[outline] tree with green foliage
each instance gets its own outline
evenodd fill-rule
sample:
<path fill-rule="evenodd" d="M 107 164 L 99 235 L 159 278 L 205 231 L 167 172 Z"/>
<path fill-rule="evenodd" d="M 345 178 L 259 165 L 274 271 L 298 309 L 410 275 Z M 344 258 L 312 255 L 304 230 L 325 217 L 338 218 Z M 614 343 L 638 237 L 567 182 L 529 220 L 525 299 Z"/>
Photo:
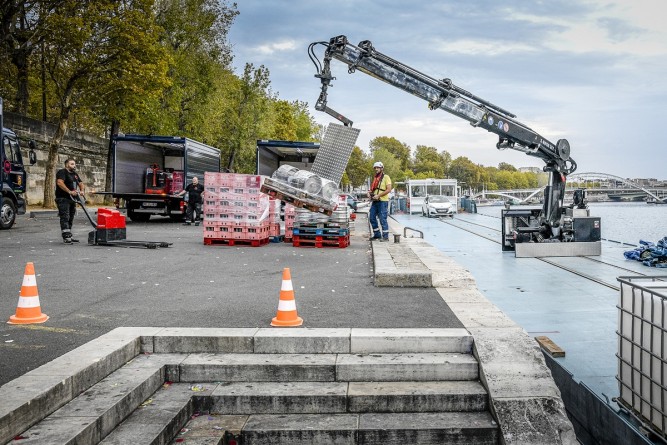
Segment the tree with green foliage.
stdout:
<path fill-rule="evenodd" d="M 265 118 L 270 107 L 270 83 L 269 70 L 263 66 L 256 68 L 251 64 L 245 64 L 243 76 L 229 89 L 228 98 L 231 109 L 229 114 L 221 123 L 226 144 L 221 147 L 221 152 L 227 158 L 226 168 L 230 171 L 244 172 L 249 173 L 254 171 L 254 164 L 256 140 L 261 138 Z"/>
<path fill-rule="evenodd" d="M 466 157 L 458 157 L 451 162 L 449 176 L 456 179 L 461 183 L 464 183 L 463 186 L 466 190 L 471 189 L 477 189 L 480 184 L 481 168 Z"/>
<path fill-rule="evenodd" d="M 63 2 L 59 0 L 38 0 L 26 1 L 4 0 L 0 8 L 0 28 L 2 32 L 0 40 L 1 55 L 0 63 L 5 71 L 1 77 L 11 80 L 10 84 L 0 89 L 5 96 L 10 88 L 14 89 L 11 109 L 16 113 L 27 114 L 31 106 L 29 89 L 31 69 L 36 66 L 35 54 L 44 52 L 43 39 L 50 34 L 58 30 L 48 28 L 46 21 L 49 14 Z"/>
<path fill-rule="evenodd" d="M 322 140 L 318 137 L 319 132 L 319 127 L 314 118 L 310 113 L 308 109 L 308 103 L 301 101 L 295 101 L 291 102 L 296 128 L 296 139 L 294 140 L 313 142 Z"/>
<path fill-rule="evenodd" d="M 436 148 L 422 145 L 417 145 L 415 150 L 414 157 L 413 171 L 419 176 L 422 173 L 428 173 L 431 178 L 444 178 L 445 172 L 445 167 L 442 162 L 442 158 L 438 153 Z"/>
<path fill-rule="evenodd" d="M 160 35 L 160 43 L 168 53 L 170 86 L 164 89 L 158 101 L 152 104 L 152 112 L 146 114 L 135 124 L 131 119 L 128 125 L 138 124 L 140 132 L 163 134 L 177 134 L 202 139 L 200 126 L 206 116 L 210 116 L 213 104 L 219 103 L 217 99 L 224 87 L 223 81 L 230 80 L 222 71 L 231 71 L 232 54 L 230 45 L 227 40 L 228 32 L 238 12 L 235 4 L 228 5 L 226 1 L 210 0 L 155 0 L 156 22 L 162 31 Z M 213 133 L 210 128 L 205 128 L 209 133 Z"/>
<path fill-rule="evenodd" d="M 120 97 L 126 97 L 129 92 L 138 90 L 147 96 L 166 86 L 166 69 L 165 56 L 157 41 L 157 30 L 154 19 L 151 0 L 128 0 L 120 2 L 112 0 L 85 1 L 65 0 L 46 20 L 48 29 L 59 29 L 58 33 L 50 33 L 45 43 L 47 47 L 46 69 L 57 93 L 57 100 L 59 112 L 56 131 L 49 143 L 49 151 L 46 170 L 43 206 L 52 208 L 54 200 L 54 176 L 60 144 L 67 131 L 73 111 L 83 108 L 91 109 L 106 103 L 116 103 Z"/>
<path fill-rule="evenodd" d="M 442 162 L 443 168 L 443 172 L 445 178 L 449 175 L 449 171 L 452 160 L 452 156 L 451 155 L 448 151 L 444 150 L 443 150 L 439 153 L 440 159 L 441 164 Z"/>
<path fill-rule="evenodd" d="M 274 120 L 273 127 L 273 138 L 280 140 L 291 141 L 297 140 L 296 135 L 296 122 L 292 107 L 288 101 L 284 100 L 277 100 L 272 103 L 272 112 Z"/>
<path fill-rule="evenodd" d="M 369 142 L 369 148 L 372 156 L 374 156 L 375 151 L 379 149 L 383 149 L 392 154 L 400 163 L 400 169 L 405 170 L 409 168 L 411 154 L 411 150 L 409 146 L 399 141 L 393 137 L 380 136 L 375 138 Z"/>
<path fill-rule="evenodd" d="M 348 179 L 352 187 L 359 187 L 366 183 L 369 176 L 369 172 L 372 171 L 372 159 L 357 146 L 352 149 L 351 155 L 345 170 Z"/>
<path fill-rule="evenodd" d="M 515 172 L 517 171 L 516 167 L 508 163 L 504 162 L 500 162 L 498 166 L 498 170 L 505 171 Z"/>

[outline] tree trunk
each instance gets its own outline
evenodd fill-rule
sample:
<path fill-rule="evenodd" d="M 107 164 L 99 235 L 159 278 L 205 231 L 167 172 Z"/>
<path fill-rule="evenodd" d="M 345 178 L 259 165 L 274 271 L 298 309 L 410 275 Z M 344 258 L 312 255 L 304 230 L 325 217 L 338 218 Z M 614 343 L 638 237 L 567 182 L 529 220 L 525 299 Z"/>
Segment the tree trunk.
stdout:
<path fill-rule="evenodd" d="M 106 175 L 105 182 L 105 192 L 112 192 L 113 170 L 113 163 L 114 161 L 112 148 L 113 144 L 113 138 L 118 135 L 119 129 L 119 121 L 114 119 L 111 124 L 110 137 L 108 152 L 107 157 Z M 113 205 L 113 199 L 111 195 L 104 195 L 104 205 Z"/>
<path fill-rule="evenodd" d="M 12 56 L 12 61 L 17 70 L 17 87 L 14 110 L 17 114 L 27 115 L 29 105 L 28 70 L 29 72 L 28 57 L 30 56 L 31 50 L 17 49 Z"/>
<path fill-rule="evenodd" d="M 55 173 L 58 161 L 58 152 L 63 139 L 67 132 L 71 108 L 69 98 L 66 98 L 65 103 L 62 107 L 58 123 L 58 127 L 49 145 L 49 153 L 47 162 L 44 186 L 44 193 L 43 208 L 55 208 Z"/>

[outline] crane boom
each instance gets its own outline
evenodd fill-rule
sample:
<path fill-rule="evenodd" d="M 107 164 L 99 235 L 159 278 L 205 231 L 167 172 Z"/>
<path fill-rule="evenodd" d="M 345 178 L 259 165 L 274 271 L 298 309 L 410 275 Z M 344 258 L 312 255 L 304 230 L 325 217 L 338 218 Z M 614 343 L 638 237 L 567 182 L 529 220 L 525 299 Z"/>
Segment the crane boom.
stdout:
<path fill-rule="evenodd" d="M 311 60 L 313 56 L 312 46 L 319 43 L 326 46 L 323 67 L 317 65 L 319 73 L 315 75 L 322 81 L 322 90 L 314 108 L 320 111 L 331 110 L 327 105 L 327 89 L 334 78 L 331 73 L 330 62 L 335 59 L 348 65 L 348 72 L 353 73 L 358 70 L 427 101 L 430 109 L 441 109 L 468 121 L 472 126 L 482 128 L 499 136 L 497 148 L 517 150 L 544 160 L 546 164 L 545 171 L 553 171 L 565 174 L 569 174 L 576 170 L 576 164 L 570 156 L 569 143 L 563 138 L 555 144 L 517 120 L 514 114 L 453 84 L 450 78 L 436 79 L 418 71 L 376 50 L 369 40 L 361 41 L 357 47 L 349 43 L 346 36 L 338 36 L 331 39 L 328 43 L 318 42 L 311 44 Z"/>
<path fill-rule="evenodd" d="M 426 101 L 431 110 L 441 109 L 467 121 L 474 127 L 478 127 L 498 135 L 499 139 L 496 145 L 497 149 L 513 149 L 541 159 L 545 162 L 544 171 L 550 173 L 550 184 L 545 188 L 543 209 L 538 218 L 538 225 L 541 226 L 539 239 L 551 238 L 552 228 L 558 227 L 562 222 L 566 176 L 576 170 L 576 163 L 570 156 L 570 145 L 566 139 L 560 139 L 555 144 L 517 120 L 514 114 L 457 86 L 449 78 L 435 79 L 376 50 L 370 41 L 366 40 L 356 45 L 350 44 L 346 36 L 341 35 L 332 38 L 327 42 L 317 42 L 311 43 L 308 50 L 310 57 L 317 69 L 316 77 L 321 80 L 321 91 L 315 106 L 318 111 L 323 111 L 335 117 L 341 114 L 333 110 L 327 105 L 328 97 L 328 88 L 334 78 L 331 72 L 331 61 L 335 59 L 347 65 L 349 74 L 360 71 Z M 326 46 L 322 63 L 321 64 L 314 51 L 316 45 Z M 348 118 L 341 119 L 345 125 L 353 124 Z"/>

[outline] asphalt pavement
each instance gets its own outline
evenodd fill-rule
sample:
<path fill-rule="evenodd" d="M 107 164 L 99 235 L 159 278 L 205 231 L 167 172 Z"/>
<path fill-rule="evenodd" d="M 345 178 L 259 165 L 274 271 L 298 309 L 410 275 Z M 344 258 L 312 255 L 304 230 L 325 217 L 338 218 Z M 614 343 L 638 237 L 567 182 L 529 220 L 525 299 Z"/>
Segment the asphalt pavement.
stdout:
<path fill-rule="evenodd" d="M 14 228 L 0 232 L 0 386 L 5 383 L 117 327 L 126 326 L 197 327 L 268 327 L 277 310 L 283 268 L 290 268 L 298 313 L 307 328 L 345 327 L 388 328 L 457 328 L 463 326 L 434 288 L 378 288 L 373 285 L 373 266 L 366 215 L 361 213 L 354 224 L 350 247 L 293 247 L 291 243 L 270 243 L 260 247 L 203 245 L 203 226 L 184 226 L 164 218 L 155 218 L 146 223 L 127 222 L 127 240 L 172 242 L 171 247 L 155 249 L 90 246 L 86 243 L 88 232 L 93 229 L 81 211 L 77 216 L 73 231 L 80 243 L 68 246 L 62 243 L 57 215 L 36 212 L 34 218 L 20 215 Z M 3 323 L 15 313 L 26 262 L 34 263 L 42 311 L 51 317 L 45 324 L 11 325 Z"/>

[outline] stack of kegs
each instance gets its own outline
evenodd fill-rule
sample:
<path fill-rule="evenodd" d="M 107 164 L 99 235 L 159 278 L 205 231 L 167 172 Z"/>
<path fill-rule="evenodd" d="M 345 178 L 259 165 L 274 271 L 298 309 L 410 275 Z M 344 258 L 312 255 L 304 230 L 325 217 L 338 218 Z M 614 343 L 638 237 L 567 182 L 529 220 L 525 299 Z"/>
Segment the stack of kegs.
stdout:
<path fill-rule="evenodd" d="M 319 196 L 330 201 L 334 201 L 339 193 L 338 185 L 333 181 L 323 178 L 312 172 L 305 170 L 300 170 L 296 167 L 284 164 L 273 173 L 272 178 L 278 181 L 284 182 L 293 187 L 304 191 L 312 195 Z"/>

